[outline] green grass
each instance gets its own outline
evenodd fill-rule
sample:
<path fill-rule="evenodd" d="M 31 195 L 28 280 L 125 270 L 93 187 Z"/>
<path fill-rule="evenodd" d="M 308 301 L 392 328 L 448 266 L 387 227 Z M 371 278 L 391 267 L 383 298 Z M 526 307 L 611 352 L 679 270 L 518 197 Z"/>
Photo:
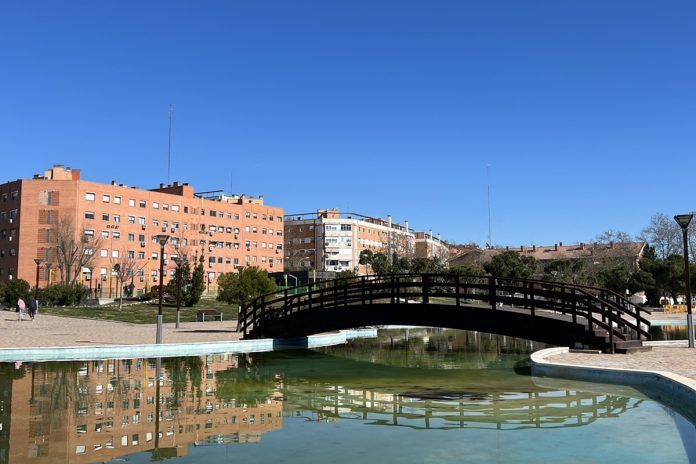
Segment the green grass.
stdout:
<path fill-rule="evenodd" d="M 117 303 L 96 307 L 45 307 L 39 308 L 39 316 L 45 314 L 60 316 L 135 323 L 142 324 L 155 324 L 159 305 L 150 303 L 125 304 L 119 312 Z M 213 309 L 223 313 L 223 321 L 229 321 L 237 318 L 237 306 L 224 303 L 211 299 L 203 299 L 192 307 L 181 307 L 180 322 L 195 322 L 197 311 L 203 309 Z M 164 323 L 174 323 L 176 319 L 176 307 L 172 305 L 163 305 Z"/>

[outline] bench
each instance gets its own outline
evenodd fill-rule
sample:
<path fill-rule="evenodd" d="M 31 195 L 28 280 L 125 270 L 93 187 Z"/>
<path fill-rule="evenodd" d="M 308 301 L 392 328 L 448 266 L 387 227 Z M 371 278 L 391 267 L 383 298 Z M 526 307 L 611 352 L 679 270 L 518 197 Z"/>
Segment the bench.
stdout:
<path fill-rule="evenodd" d="M 214 310 L 198 310 L 197 313 L 197 319 L 196 317 L 197 322 L 205 322 L 206 317 L 213 320 L 218 319 L 222 323 L 222 312 Z"/>

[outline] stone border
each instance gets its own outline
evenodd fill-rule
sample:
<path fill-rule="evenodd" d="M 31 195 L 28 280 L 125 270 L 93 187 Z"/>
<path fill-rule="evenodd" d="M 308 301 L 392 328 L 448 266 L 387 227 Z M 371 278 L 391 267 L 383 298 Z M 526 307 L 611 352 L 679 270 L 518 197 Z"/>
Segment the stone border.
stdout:
<path fill-rule="evenodd" d="M 310 348 L 343 344 L 354 338 L 372 338 L 377 336 L 377 329 L 355 329 L 331 333 L 322 334 L 292 339 L 268 339 L 166 344 L 75 346 L 69 347 L 11 348 L 0 349 L 0 362 L 15 362 L 68 361 L 141 358 L 187 356 L 198 356 L 217 353 L 245 353 L 260 352 L 296 348 Z"/>
<path fill-rule="evenodd" d="M 557 377 L 575 380 L 628 385 L 634 387 L 642 387 L 657 392 L 657 401 L 666 402 L 675 409 L 681 409 L 685 416 L 694 417 L 696 413 L 692 410 L 696 400 L 696 381 L 686 377 L 666 371 L 659 371 L 602 367 L 561 363 L 551 361 L 546 357 L 569 352 L 569 347 L 559 347 L 540 350 L 531 355 L 531 365 L 532 376 L 540 376 Z M 654 347 L 658 343 L 651 343 Z"/>

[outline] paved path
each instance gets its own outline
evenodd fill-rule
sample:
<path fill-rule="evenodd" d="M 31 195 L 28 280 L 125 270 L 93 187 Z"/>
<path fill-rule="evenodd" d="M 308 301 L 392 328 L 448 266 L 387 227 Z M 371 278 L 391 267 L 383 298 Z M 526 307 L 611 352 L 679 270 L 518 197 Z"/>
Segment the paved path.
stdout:
<path fill-rule="evenodd" d="M 150 343 L 154 343 L 156 328 L 154 324 L 140 324 L 53 316 L 40 314 L 32 321 L 27 318 L 21 322 L 17 320 L 17 312 L 0 311 L 0 348 L 80 346 L 116 344 L 128 345 Z M 242 335 L 236 332 L 236 321 L 211 321 L 209 322 L 193 322 L 181 323 L 180 329 L 175 329 L 173 324 L 164 324 L 163 343 L 187 343 L 240 340 Z"/>
<path fill-rule="evenodd" d="M 681 375 L 696 381 L 696 349 L 691 349 L 684 347 L 653 347 L 652 351 L 642 352 L 626 355 L 617 354 L 613 355 L 609 354 L 567 353 L 547 357 L 547 361 L 595 367 L 666 371 Z"/>

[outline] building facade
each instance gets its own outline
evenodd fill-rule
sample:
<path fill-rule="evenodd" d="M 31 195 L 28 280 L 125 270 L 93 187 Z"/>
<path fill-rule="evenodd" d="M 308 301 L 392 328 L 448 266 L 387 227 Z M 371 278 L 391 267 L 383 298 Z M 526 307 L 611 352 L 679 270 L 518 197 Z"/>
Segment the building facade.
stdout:
<path fill-rule="evenodd" d="M 421 257 L 446 256 L 447 244 L 431 234 L 418 233 L 409 227 L 408 220 L 402 224 L 394 223 L 390 215 L 386 220 L 352 213 L 343 214 L 338 210 L 319 210 L 315 213 L 290 215 L 285 217 L 285 269 L 290 272 L 310 269 L 337 272 L 349 270 L 365 273 L 369 271 L 365 266 L 359 264 L 360 254 L 364 249 L 390 256 L 394 253 L 408 257 Z"/>
<path fill-rule="evenodd" d="M 203 259 L 209 286 L 215 288 L 218 276 L 245 266 L 256 266 L 269 271 L 283 271 L 283 209 L 265 205 L 262 197 L 228 196 L 220 192 L 195 193 L 193 187 L 186 183 L 161 184 L 157 189 L 145 190 L 115 183 L 104 184 L 82 180 L 79 170 L 58 165 L 31 179 L 21 179 L 0 185 L 0 281 L 22 278 L 34 285 L 36 272 L 35 258 L 40 260 L 39 287 L 60 281 L 75 281 L 101 291 L 101 296 L 112 296 L 118 287 L 115 277 L 114 265 L 129 259 L 135 261 L 135 270 L 130 280 L 136 295 L 160 283 L 158 233 L 171 236 L 164 250 L 165 269 L 164 282 L 174 273 L 175 259 L 185 257 L 190 261 Z M 84 246 L 84 252 L 95 254 L 88 266 L 78 266 L 82 260 L 77 259 L 72 269 L 59 255 L 58 241 L 69 235 Z"/>

